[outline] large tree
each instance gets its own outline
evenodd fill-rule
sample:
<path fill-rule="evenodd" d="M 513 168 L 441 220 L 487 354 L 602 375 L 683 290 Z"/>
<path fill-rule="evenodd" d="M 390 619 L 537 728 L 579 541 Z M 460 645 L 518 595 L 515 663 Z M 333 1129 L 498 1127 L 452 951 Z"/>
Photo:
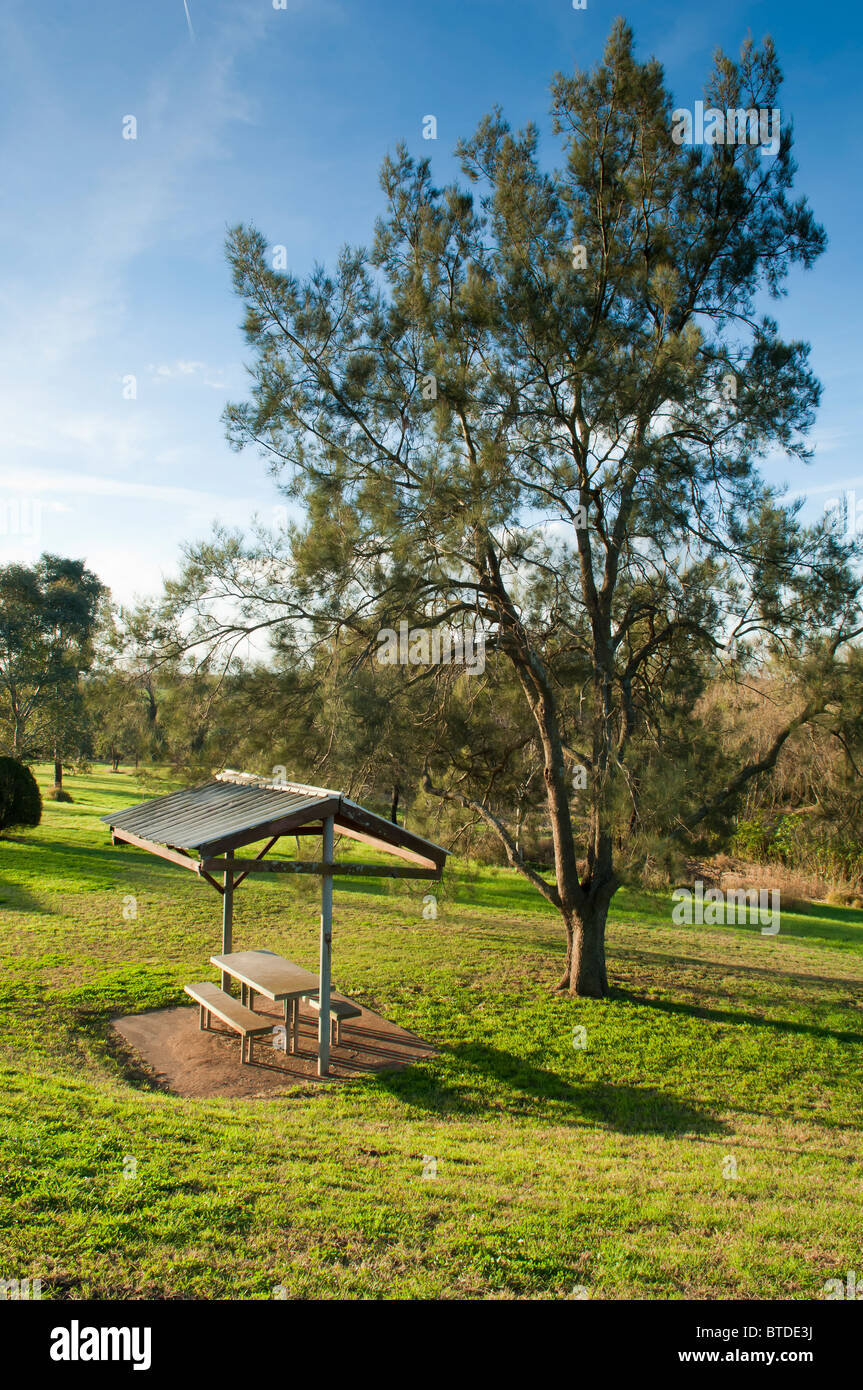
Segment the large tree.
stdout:
<path fill-rule="evenodd" d="M 108 591 L 82 561 L 44 554 L 33 568 L 15 564 L 0 568 L 0 715 L 7 730 L 7 741 L 13 757 L 27 760 L 41 754 L 54 758 L 55 783 L 61 786 L 64 755 L 77 752 L 85 741 L 85 720 L 78 678 L 91 667 L 102 600 Z"/>
<path fill-rule="evenodd" d="M 785 119 L 776 154 L 749 143 L 680 144 L 674 139 L 673 105 L 658 61 L 637 62 L 629 27 L 618 21 L 596 70 L 553 79 L 552 128 L 560 143 L 560 168 L 541 163 L 537 127 L 515 133 L 496 109 L 458 149 L 469 186 L 434 187 L 429 165 L 400 148 L 382 167 L 386 206 L 370 251 L 346 248 L 332 274 L 319 269 L 305 280 L 273 269 L 266 241 L 254 227 L 236 227 L 229 236 L 229 255 L 254 357 L 251 399 L 227 408 L 228 433 L 236 446 L 258 445 L 307 519 L 290 531 L 286 599 L 279 614 L 321 633 L 347 628 L 368 638 L 400 621 L 472 625 L 486 635 L 490 663 L 506 662 L 515 676 L 540 761 L 556 866 L 552 883 L 526 863 L 509 827 L 472 786 L 454 782 L 439 748 L 424 780 L 428 791 L 466 807 L 499 835 L 510 861 L 560 911 L 567 939 L 562 987 L 585 997 L 606 995 L 605 922 L 620 877 L 616 846 L 638 830 L 645 787 L 671 779 L 677 800 L 665 828 L 677 835 L 727 809 L 803 724 L 821 716 L 841 683 L 843 646 L 855 635 L 859 614 L 851 554 L 827 524 L 807 528 L 758 475 L 759 460 L 778 451 L 803 458 L 819 395 L 805 343 L 784 341 L 761 301 L 780 294 L 793 262 L 809 268 L 826 243 L 804 200 L 793 200 L 792 130 Z M 769 656 L 783 660 L 796 693 L 792 713 L 764 753 L 734 765 L 705 739 L 710 782 L 703 781 L 699 704 L 707 674 L 723 663 L 751 664 Z M 781 74 L 769 39 L 760 50 L 747 42 L 737 63 L 720 53 L 703 95 L 719 110 L 778 109 Z M 587 778 L 573 819 L 573 768 Z M 677 751 L 686 765 L 678 777 L 669 759 Z"/>

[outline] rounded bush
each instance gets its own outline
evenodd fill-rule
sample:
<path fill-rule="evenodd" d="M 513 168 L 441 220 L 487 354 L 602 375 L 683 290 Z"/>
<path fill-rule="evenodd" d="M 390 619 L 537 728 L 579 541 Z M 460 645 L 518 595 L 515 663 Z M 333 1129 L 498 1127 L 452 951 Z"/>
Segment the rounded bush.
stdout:
<path fill-rule="evenodd" d="M 0 757 L 0 831 L 14 827 L 34 827 L 39 825 L 42 812 L 42 802 L 37 783 L 30 769 L 11 757 Z"/>
<path fill-rule="evenodd" d="M 47 799 L 57 802 L 68 803 L 73 803 L 73 796 L 63 788 L 55 785 L 47 791 L 46 795 Z"/>

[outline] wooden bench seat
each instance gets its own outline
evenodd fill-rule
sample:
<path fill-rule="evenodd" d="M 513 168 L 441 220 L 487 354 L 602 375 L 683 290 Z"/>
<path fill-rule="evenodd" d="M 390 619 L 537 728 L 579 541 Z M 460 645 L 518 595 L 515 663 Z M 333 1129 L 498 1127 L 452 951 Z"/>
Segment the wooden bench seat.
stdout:
<path fill-rule="evenodd" d="M 241 1037 L 241 1063 L 246 1064 L 251 1062 L 252 1039 L 256 1036 L 273 1032 L 273 1021 L 257 1014 L 214 984 L 207 981 L 184 985 L 184 991 L 200 1005 L 199 1028 L 205 1031 L 221 1031 L 210 1029 L 210 1015 L 215 1015 Z"/>
<path fill-rule="evenodd" d="M 340 1026 L 343 1019 L 361 1016 L 362 1008 L 349 1001 L 331 998 L 329 1010 L 331 1025 L 331 1041 L 334 1045 L 338 1045 L 340 1041 Z M 320 1013 L 320 1002 L 318 994 L 311 994 L 306 997 L 312 1009 L 316 1012 Z"/>

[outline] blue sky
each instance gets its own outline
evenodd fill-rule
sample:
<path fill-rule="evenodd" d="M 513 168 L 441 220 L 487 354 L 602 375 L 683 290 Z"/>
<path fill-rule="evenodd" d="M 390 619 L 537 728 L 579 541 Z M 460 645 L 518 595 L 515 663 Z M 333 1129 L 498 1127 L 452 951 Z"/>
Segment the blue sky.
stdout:
<path fill-rule="evenodd" d="M 5 57 L 0 119 L 4 214 L 0 224 L 0 562 L 34 559 L 44 549 L 85 558 L 122 602 L 154 591 L 177 564 L 181 541 L 207 535 L 213 521 L 245 527 L 255 513 L 270 523 L 281 500 L 257 455 L 229 451 L 220 418 L 225 401 L 245 394 L 245 346 L 222 248 L 226 225 L 254 221 L 298 273 L 332 260 L 343 242 L 366 242 L 382 203 L 377 178 L 381 157 L 403 139 L 417 155 L 431 154 L 438 182 L 455 173 L 451 147 L 498 101 L 514 124 L 546 118 L 550 75 L 595 62 L 614 17 L 622 13 L 634 27 L 641 54 L 660 58 L 679 106 L 698 100 L 717 44 L 735 55 L 745 35 L 773 34 L 785 75 L 781 118 L 794 117 L 799 190 L 806 193 L 830 237 L 829 250 L 812 272 L 793 274 L 788 297 L 774 309 L 784 334 L 808 339 L 825 393 L 815 433 L 816 460 L 807 467 L 772 459 L 766 472 L 809 496 L 811 515 L 843 490 L 855 490 L 863 514 L 863 466 L 858 447 L 861 388 L 861 158 L 858 114 L 863 26 L 857 4 L 812 5 L 801 0 L 726 0 L 722 5 L 590 0 L 581 12 L 568 0 L 289 0 L 282 11 L 269 0 L 187 0 L 192 32 L 182 0 L 88 0 L 83 4 L 3 0 L 0 40 Z M 437 116 L 438 141 L 422 140 L 422 119 Z M 123 118 L 137 119 L 137 140 L 122 139 Z M 136 398 L 124 398 L 124 381 L 136 377 Z"/>

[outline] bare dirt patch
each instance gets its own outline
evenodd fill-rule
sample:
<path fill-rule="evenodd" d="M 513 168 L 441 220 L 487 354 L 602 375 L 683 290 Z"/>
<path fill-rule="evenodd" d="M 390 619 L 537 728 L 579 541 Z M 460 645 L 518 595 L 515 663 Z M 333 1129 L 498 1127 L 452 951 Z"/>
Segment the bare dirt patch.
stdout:
<path fill-rule="evenodd" d="M 177 1007 L 112 1018 L 112 1026 L 134 1056 L 162 1088 L 185 1098 L 243 1098 L 266 1097 L 311 1083 L 318 1085 L 364 1073 L 403 1068 L 416 1061 L 436 1055 L 433 1046 L 364 1007 L 360 1017 L 342 1022 L 340 1044 L 331 1048 L 331 1077 L 324 1079 L 317 1076 L 317 1017 L 305 1004 L 301 1009 L 297 1054 L 275 1050 L 268 1035 L 254 1040 L 251 1065 L 241 1064 L 239 1036 L 231 1031 L 200 1031 L 197 1007 Z M 258 998 L 256 1008 L 263 1018 L 272 1017 L 274 1026 L 284 1020 L 278 1007 Z"/>

